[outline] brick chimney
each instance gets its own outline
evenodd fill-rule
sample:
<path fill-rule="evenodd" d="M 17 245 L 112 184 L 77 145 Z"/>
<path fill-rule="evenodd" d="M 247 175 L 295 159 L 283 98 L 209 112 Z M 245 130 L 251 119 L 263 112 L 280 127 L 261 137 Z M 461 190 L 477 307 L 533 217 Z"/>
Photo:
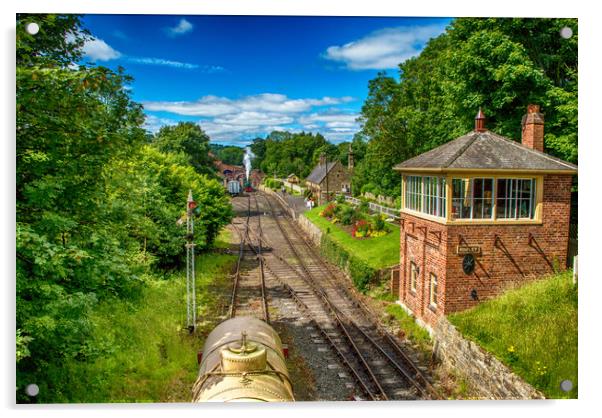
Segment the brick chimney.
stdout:
<path fill-rule="evenodd" d="M 483 132 L 487 131 L 485 124 L 486 118 L 480 107 L 479 110 L 475 118 L 475 131 L 478 132 Z"/>
<path fill-rule="evenodd" d="M 326 163 L 326 157 L 324 153 L 321 153 L 319 157 L 319 164 L 321 165 L 325 165 Z"/>
<path fill-rule="evenodd" d="M 529 104 L 527 110 L 527 114 L 522 117 L 522 145 L 529 148 L 542 152 L 544 152 L 544 115 L 540 111 L 540 105 Z"/>
<path fill-rule="evenodd" d="M 348 169 L 350 172 L 353 171 L 354 167 L 354 155 L 351 143 L 349 144 L 348 155 Z"/>

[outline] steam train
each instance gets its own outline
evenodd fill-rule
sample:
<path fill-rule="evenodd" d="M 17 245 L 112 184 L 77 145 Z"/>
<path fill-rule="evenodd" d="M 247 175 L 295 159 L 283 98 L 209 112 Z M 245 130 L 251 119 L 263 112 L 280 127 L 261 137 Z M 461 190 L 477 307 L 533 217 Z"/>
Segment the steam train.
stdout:
<path fill-rule="evenodd" d="M 246 192 L 250 192 L 254 191 L 252 183 L 248 180 L 244 181 L 241 187 L 241 181 L 235 180 L 228 181 L 226 186 L 228 193 L 232 196 L 237 196 L 241 194 L 242 190 Z"/>
<path fill-rule="evenodd" d="M 193 387 L 193 402 L 221 401 L 225 402 L 248 401 L 246 402 L 294 401 L 292 386 L 286 366 L 282 344 L 276 331 L 266 323 L 256 318 L 242 316 L 227 320 L 218 325 L 208 336 L 205 343 L 198 377 Z"/>

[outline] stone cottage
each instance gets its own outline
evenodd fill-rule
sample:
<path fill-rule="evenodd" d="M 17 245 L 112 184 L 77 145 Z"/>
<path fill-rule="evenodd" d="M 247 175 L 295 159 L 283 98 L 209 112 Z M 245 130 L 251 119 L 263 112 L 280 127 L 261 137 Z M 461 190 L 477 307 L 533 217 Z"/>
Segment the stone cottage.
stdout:
<path fill-rule="evenodd" d="M 339 161 L 327 161 L 324 155 L 321 154 L 319 164 L 315 166 L 311 173 L 306 179 L 306 185 L 316 199 L 318 204 L 322 204 L 327 200 L 327 195 L 331 196 L 337 193 L 349 193 L 351 181 L 350 177 L 349 170 L 342 165 Z"/>

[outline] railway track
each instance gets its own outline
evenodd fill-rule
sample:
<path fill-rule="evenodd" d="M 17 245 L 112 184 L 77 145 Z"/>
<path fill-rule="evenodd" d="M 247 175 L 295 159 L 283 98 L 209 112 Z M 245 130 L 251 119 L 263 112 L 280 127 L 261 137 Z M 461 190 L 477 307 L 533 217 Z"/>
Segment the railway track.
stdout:
<path fill-rule="evenodd" d="M 274 204 L 271 196 L 260 194 L 270 216 L 265 217 L 274 228 L 270 243 L 264 236 L 257 193 L 247 197 L 245 221 L 233 224 L 240 237 L 239 257 L 234 278 L 230 309 L 230 317 L 245 315 L 255 316 L 269 323 L 266 281 L 271 283 L 270 292 L 290 297 L 295 301 L 300 311 L 313 322 L 319 333 L 312 336 L 314 343 L 327 343 L 355 382 L 360 399 L 378 400 L 413 399 L 433 399 L 440 398 L 421 371 L 405 353 L 398 343 L 380 326 L 374 314 L 357 298 L 333 279 L 338 273 L 324 261 L 287 216 L 280 202 Z"/>
<path fill-rule="evenodd" d="M 283 215 L 285 213 L 279 201 L 276 206 L 280 208 L 277 214 L 269 195 L 261 194 L 269 208 L 270 214 L 286 244 L 278 247 L 277 254 L 272 253 L 267 256 L 269 269 L 287 290 L 302 309 L 313 318 L 325 342 L 329 343 L 341 361 L 346 366 L 366 397 L 373 400 L 402 399 L 436 399 L 440 397 L 424 374 L 398 344 L 378 323 L 373 312 L 332 278 L 337 274 L 326 264 L 289 218 Z M 286 281 L 280 280 L 282 276 L 287 277 Z"/>
<path fill-rule="evenodd" d="M 262 239 L 261 220 L 258 210 L 255 217 L 251 217 L 251 199 L 249 195 L 246 218 L 243 224 L 232 224 L 239 235 L 240 239 L 239 253 L 234 275 L 228 317 L 232 318 L 236 316 L 255 316 L 270 324 L 266 287 L 265 266 L 262 255 Z M 249 235 L 251 227 L 250 223 L 252 218 L 256 220 L 259 233 L 259 244 L 255 247 Z"/>

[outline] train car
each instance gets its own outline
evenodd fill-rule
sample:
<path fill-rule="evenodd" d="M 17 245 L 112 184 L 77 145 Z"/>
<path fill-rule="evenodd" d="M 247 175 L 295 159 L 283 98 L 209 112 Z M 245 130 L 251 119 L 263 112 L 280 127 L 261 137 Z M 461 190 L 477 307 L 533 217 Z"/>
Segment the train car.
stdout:
<path fill-rule="evenodd" d="M 241 190 L 241 186 L 239 182 L 235 180 L 229 180 L 227 184 L 227 188 L 230 195 L 235 196 L 240 194 Z"/>
<path fill-rule="evenodd" d="M 193 389 L 193 402 L 219 401 L 224 402 L 275 402 L 294 401 L 292 386 L 286 366 L 282 345 L 279 337 L 272 327 L 257 318 L 243 316 L 233 318 L 223 322 L 210 333 L 205 342 L 199 374 Z"/>

